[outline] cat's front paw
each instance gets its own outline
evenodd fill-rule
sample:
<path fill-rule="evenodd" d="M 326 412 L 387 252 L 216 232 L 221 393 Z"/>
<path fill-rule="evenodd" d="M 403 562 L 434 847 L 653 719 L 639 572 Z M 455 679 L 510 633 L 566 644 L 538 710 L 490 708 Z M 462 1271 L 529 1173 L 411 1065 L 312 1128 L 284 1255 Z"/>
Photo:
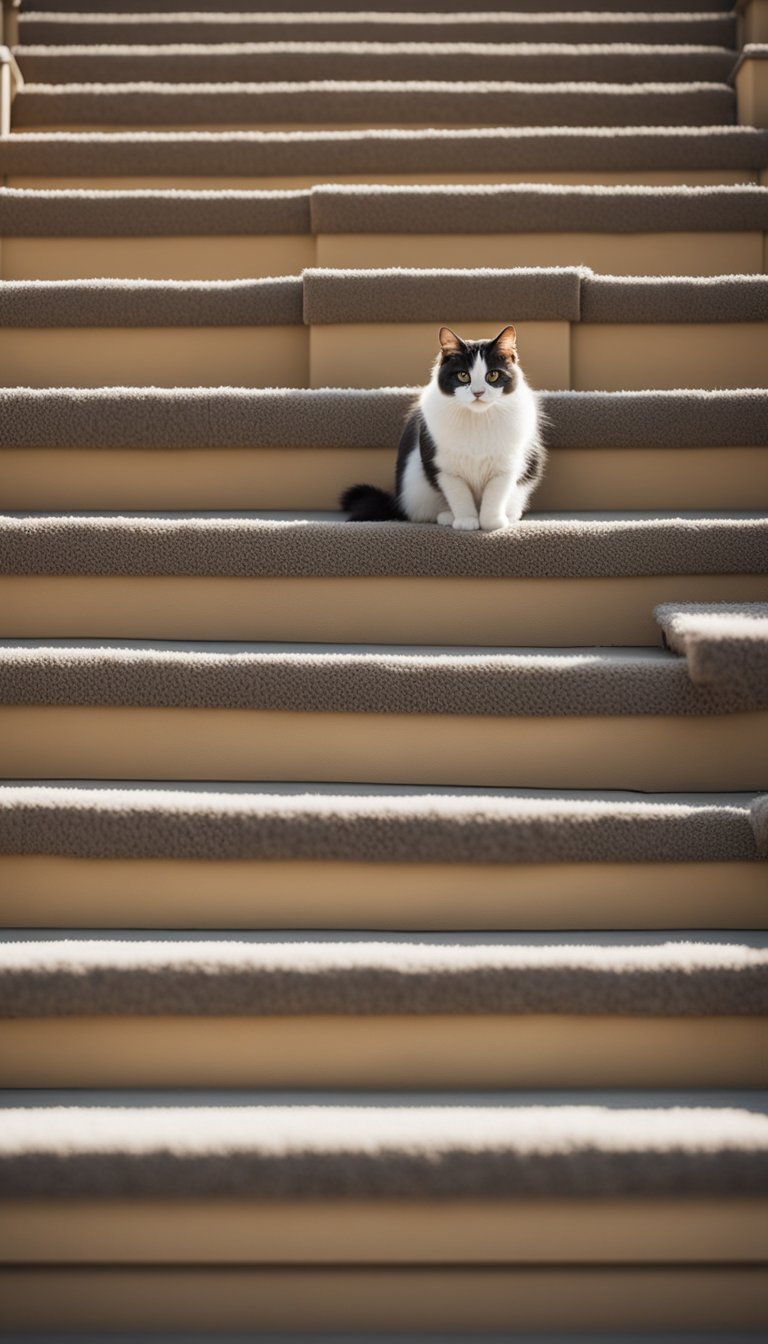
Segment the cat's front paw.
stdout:
<path fill-rule="evenodd" d="M 481 516 L 480 524 L 483 531 L 492 531 L 504 528 L 508 525 L 507 516 L 504 514 Z"/>
<path fill-rule="evenodd" d="M 454 514 L 449 511 L 445 511 L 438 514 L 436 521 L 438 525 L 445 526 L 452 526 L 454 522 Z"/>
<path fill-rule="evenodd" d="M 453 521 L 453 528 L 457 530 L 478 530 L 480 525 L 479 520 L 476 516 L 456 516 Z"/>

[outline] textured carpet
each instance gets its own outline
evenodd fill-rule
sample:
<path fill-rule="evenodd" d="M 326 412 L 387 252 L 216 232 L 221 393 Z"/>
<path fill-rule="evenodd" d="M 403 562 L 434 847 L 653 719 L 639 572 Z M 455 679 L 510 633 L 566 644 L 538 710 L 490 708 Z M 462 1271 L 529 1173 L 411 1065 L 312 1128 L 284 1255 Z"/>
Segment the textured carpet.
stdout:
<path fill-rule="evenodd" d="M 212 1196 L 268 1199 L 355 1198 L 465 1198 L 762 1195 L 768 1192 L 768 1118 L 736 1107 L 692 1106 L 614 1111 L 600 1105 L 528 1106 L 293 1106 L 245 1104 L 237 1107 L 205 1106 L 20 1107 L 4 1110 L 0 1135 L 0 1191 L 5 1196 Z"/>
<path fill-rule="evenodd" d="M 359 12 L 248 13 L 232 12 L 125 14 L 104 13 L 90 17 L 80 14 L 25 13 L 21 18 L 21 36 L 24 43 L 129 43 L 208 42 L 321 41 L 431 41 L 435 39 L 474 42 L 484 35 L 476 17 L 463 13 L 452 13 L 443 7 L 443 12 L 390 14 Z M 737 35 L 735 15 L 726 13 L 617 14 L 588 12 L 571 14 L 533 13 L 493 13 L 492 36 L 500 42 L 552 42 L 693 43 L 735 48 Z"/>
<path fill-rule="evenodd" d="M 117 236 L 392 233 L 479 234 L 539 232 L 635 233 L 691 231 L 768 231 L 768 188 L 756 186 L 674 187 L 528 186 L 386 187 L 322 186 L 306 191 L 36 190 L 0 188 L 0 233 L 5 236 Z"/>
<path fill-rule="evenodd" d="M 303 934 L 196 935 L 178 941 L 146 934 L 105 938 L 39 937 L 0 942 L 0 1016 L 17 1018 L 92 1015 L 266 1016 L 329 1015 L 538 1014 L 686 1017 L 748 1017 L 768 1014 L 768 947 L 747 945 L 733 933 L 716 942 L 670 936 L 666 942 L 621 937 L 609 942 L 585 933 L 563 942 L 563 935 L 411 935 Z"/>
<path fill-rule="evenodd" d="M 321 80 L 296 83 L 163 84 L 150 81 L 111 85 L 70 84 L 66 85 L 26 84 L 14 103 L 14 124 L 20 128 L 58 124 L 171 126 L 219 124 L 264 126 L 272 122 L 317 126 L 325 123 L 400 124 L 404 121 L 436 125 L 537 126 L 700 126 L 732 124 L 736 121 L 735 90 L 719 83 L 641 83 L 635 84 L 478 82 Z"/>
<path fill-rule="evenodd" d="M 320 522 L 298 519 L 276 520 L 232 513 L 222 517 L 182 514 L 153 517 L 140 515 L 38 515 L 0 517 L 0 573 L 15 574 L 270 576 L 315 577 L 387 575 L 438 577 L 607 577 L 651 574 L 768 572 L 768 518 L 725 515 L 658 518 L 601 516 L 594 520 L 562 516 L 541 520 L 531 517 L 517 527 L 492 533 L 461 533 L 434 525 Z"/>
<path fill-rule="evenodd" d="M 311 193 L 312 233 L 360 233 L 489 234 L 527 232 L 631 233 L 719 230 L 768 230 L 768 189 L 763 187 L 659 187 L 530 185 L 522 186 L 456 186 L 446 187 L 346 186 L 316 186 Z"/>
<path fill-rule="evenodd" d="M 760 637 L 746 637 L 737 625 L 738 644 L 732 648 L 732 619 L 723 637 L 708 641 L 705 678 L 695 663 L 693 685 L 686 660 L 658 650 L 531 650 L 407 648 L 305 645 L 204 644 L 121 641 L 0 641 L 0 704 L 214 708 L 288 712 L 557 717 L 561 716 L 718 715 L 768 707 L 768 621 L 762 620 Z"/>
<path fill-rule="evenodd" d="M 744 604 L 662 604 L 654 611 L 669 647 L 686 657 L 691 680 L 698 686 L 729 688 L 746 695 L 753 694 L 768 703 L 768 603 L 748 603 Z"/>
<path fill-rule="evenodd" d="M 720 275 L 713 277 L 621 277 L 598 275 L 585 266 L 556 268 L 476 269 L 433 269 L 389 268 L 352 270 L 308 267 L 303 274 L 305 322 L 312 325 L 342 323 L 444 321 L 448 311 L 453 321 L 499 320 L 499 313 L 513 312 L 517 320 L 560 320 L 605 323 L 639 323 L 760 322 L 768 320 L 768 275 Z"/>
<path fill-rule="evenodd" d="M 295 325 L 302 322 L 302 278 L 290 276 L 264 279 L 223 281 L 120 280 L 104 279 L 77 281 L 0 281 L 0 326 L 41 328 L 64 327 L 186 327 Z"/>
<path fill-rule="evenodd" d="M 684 799 L 605 794 L 598 796 L 534 794 L 501 790 L 362 787 L 356 789 L 261 785 L 213 786 L 108 785 L 79 782 L 72 785 L 0 784 L 0 853 L 57 855 L 103 859 L 139 858 L 243 860 L 310 860 L 364 863 L 454 863 L 469 864 L 718 862 L 751 861 L 768 856 L 768 798 L 696 796 Z"/>
<path fill-rule="evenodd" d="M 112 13 L 155 13 L 158 0 L 77 0 L 77 13 L 100 13 L 106 11 Z M 515 9 L 519 13 L 582 12 L 584 0 L 516 0 Z M 209 0 L 204 4 L 199 0 L 173 0 L 172 4 L 166 6 L 163 12 L 184 12 L 227 13 L 231 11 L 232 0 Z M 643 12 L 649 13 L 680 12 L 682 0 L 643 0 Z M 723 0 L 689 0 L 697 12 L 721 12 Z M 388 0 L 387 8 L 389 12 L 412 12 L 414 0 Z M 69 12 L 71 0 L 45 0 L 47 13 Z M 243 13 L 258 12 L 263 9 L 263 0 L 238 0 L 238 10 Z M 626 11 L 626 0 L 601 0 L 601 10 L 609 13 Z M 334 0 L 334 12 L 359 11 L 360 0 Z M 281 7 L 282 12 L 305 12 L 307 0 L 287 0 Z M 447 12 L 466 13 L 465 0 L 446 0 L 441 8 Z"/>
<path fill-rule="evenodd" d="M 544 83 L 587 81 L 614 84 L 649 81 L 727 83 L 736 61 L 736 50 L 709 46 L 617 43 L 581 45 L 561 42 L 529 43 L 442 41 L 434 41 L 339 41 L 199 42 L 142 46 L 139 41 L 130 45 L 18 46 L 15 53 L 25 79 L 34 84 L 53 82 L 70 84 L 148 82 L 208 83 L 302 81 L 489 81 L 496 80 Z"/>
<path fill-rule="evenodd" d="M 314 131 L 280 132 L 256 131 L 233 132 L 155 131 L 119 132 L 18 132 L 0 142 L 0 171 L 11 174 L 96 175 L 102 174 L 246 176 L 302 174 L 316 176 L 339 174 L 493 172 L 690 170 L 711 168 L 757 170 L 768 165 L 768 130 L 730 125 L 705 127 L 540 127 L 456 129 Z"/>
<path fill-rule="evenodd" d="M 38 389 L 0 388 L 0 447 L 154 448 L 161 449 L 291 447 L 370 447 L 395 448 L 416 389 L 130 389 Z M 539 399 L 547 420 L 546 441 L 550 448 L 732 447 L 764 445 L 768 410 L 768 390 L 725 391 L 577 392 L 541 393 Z"/>

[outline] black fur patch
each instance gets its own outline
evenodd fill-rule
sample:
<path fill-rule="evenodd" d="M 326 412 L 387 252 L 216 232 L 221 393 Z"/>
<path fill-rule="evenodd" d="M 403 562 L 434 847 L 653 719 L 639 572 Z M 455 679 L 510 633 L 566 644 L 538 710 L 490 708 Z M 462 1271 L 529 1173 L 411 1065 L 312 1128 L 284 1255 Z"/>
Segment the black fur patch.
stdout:
<path fill-rule="evenodd" d="M 400 511 L 394 495 L 377 487 L 364 484 L 358 484 L 347 488 L 340 497 L 340 507 L 349 514 L 347 521 L 352 522 L 377 521 L 406 521 L 405 515 Z"/>

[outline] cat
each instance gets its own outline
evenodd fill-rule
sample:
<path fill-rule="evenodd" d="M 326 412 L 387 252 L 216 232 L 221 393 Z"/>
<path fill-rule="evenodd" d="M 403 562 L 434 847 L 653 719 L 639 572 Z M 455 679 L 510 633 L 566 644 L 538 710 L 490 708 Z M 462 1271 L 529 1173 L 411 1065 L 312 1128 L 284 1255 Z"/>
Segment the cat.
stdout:
<path fill-rule="evenodd" d="M 541 418 L 536 395 L 527 384 L 519 363 L 515 328 L 507 325 L 493 340 L 464 340 L 446 326 L 439 330 L 440 349 L 430 381 L 420 394 L 406 422 L 398 450 L 394 494 L 370 485 L 351 485 L 341 496 L 340 504 L 351 522 L 391 520 L 441 524 L 459 530 L 493 531 L 518 522 L 543 474 L 545 451 L 540 438 Z"/>

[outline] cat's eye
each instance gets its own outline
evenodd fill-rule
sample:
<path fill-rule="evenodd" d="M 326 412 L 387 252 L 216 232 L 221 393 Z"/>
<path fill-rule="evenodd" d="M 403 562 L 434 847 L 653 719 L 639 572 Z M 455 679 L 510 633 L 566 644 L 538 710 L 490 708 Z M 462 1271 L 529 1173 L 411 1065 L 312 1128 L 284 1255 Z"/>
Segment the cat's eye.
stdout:
<path fill-rule="evenodd" d="M 486 381 L 490 383 L 494 383 L 498 381 L 500 377 L 500 374 L 498 370 L 494 370 L 487 373 L 486 377 Z"/>
<path fill-rule="evenodd" d="M 465 384 L 471 381 L 469 372 L 462 371 L 457 373 L 457 377 L 460 382 Z"/>

